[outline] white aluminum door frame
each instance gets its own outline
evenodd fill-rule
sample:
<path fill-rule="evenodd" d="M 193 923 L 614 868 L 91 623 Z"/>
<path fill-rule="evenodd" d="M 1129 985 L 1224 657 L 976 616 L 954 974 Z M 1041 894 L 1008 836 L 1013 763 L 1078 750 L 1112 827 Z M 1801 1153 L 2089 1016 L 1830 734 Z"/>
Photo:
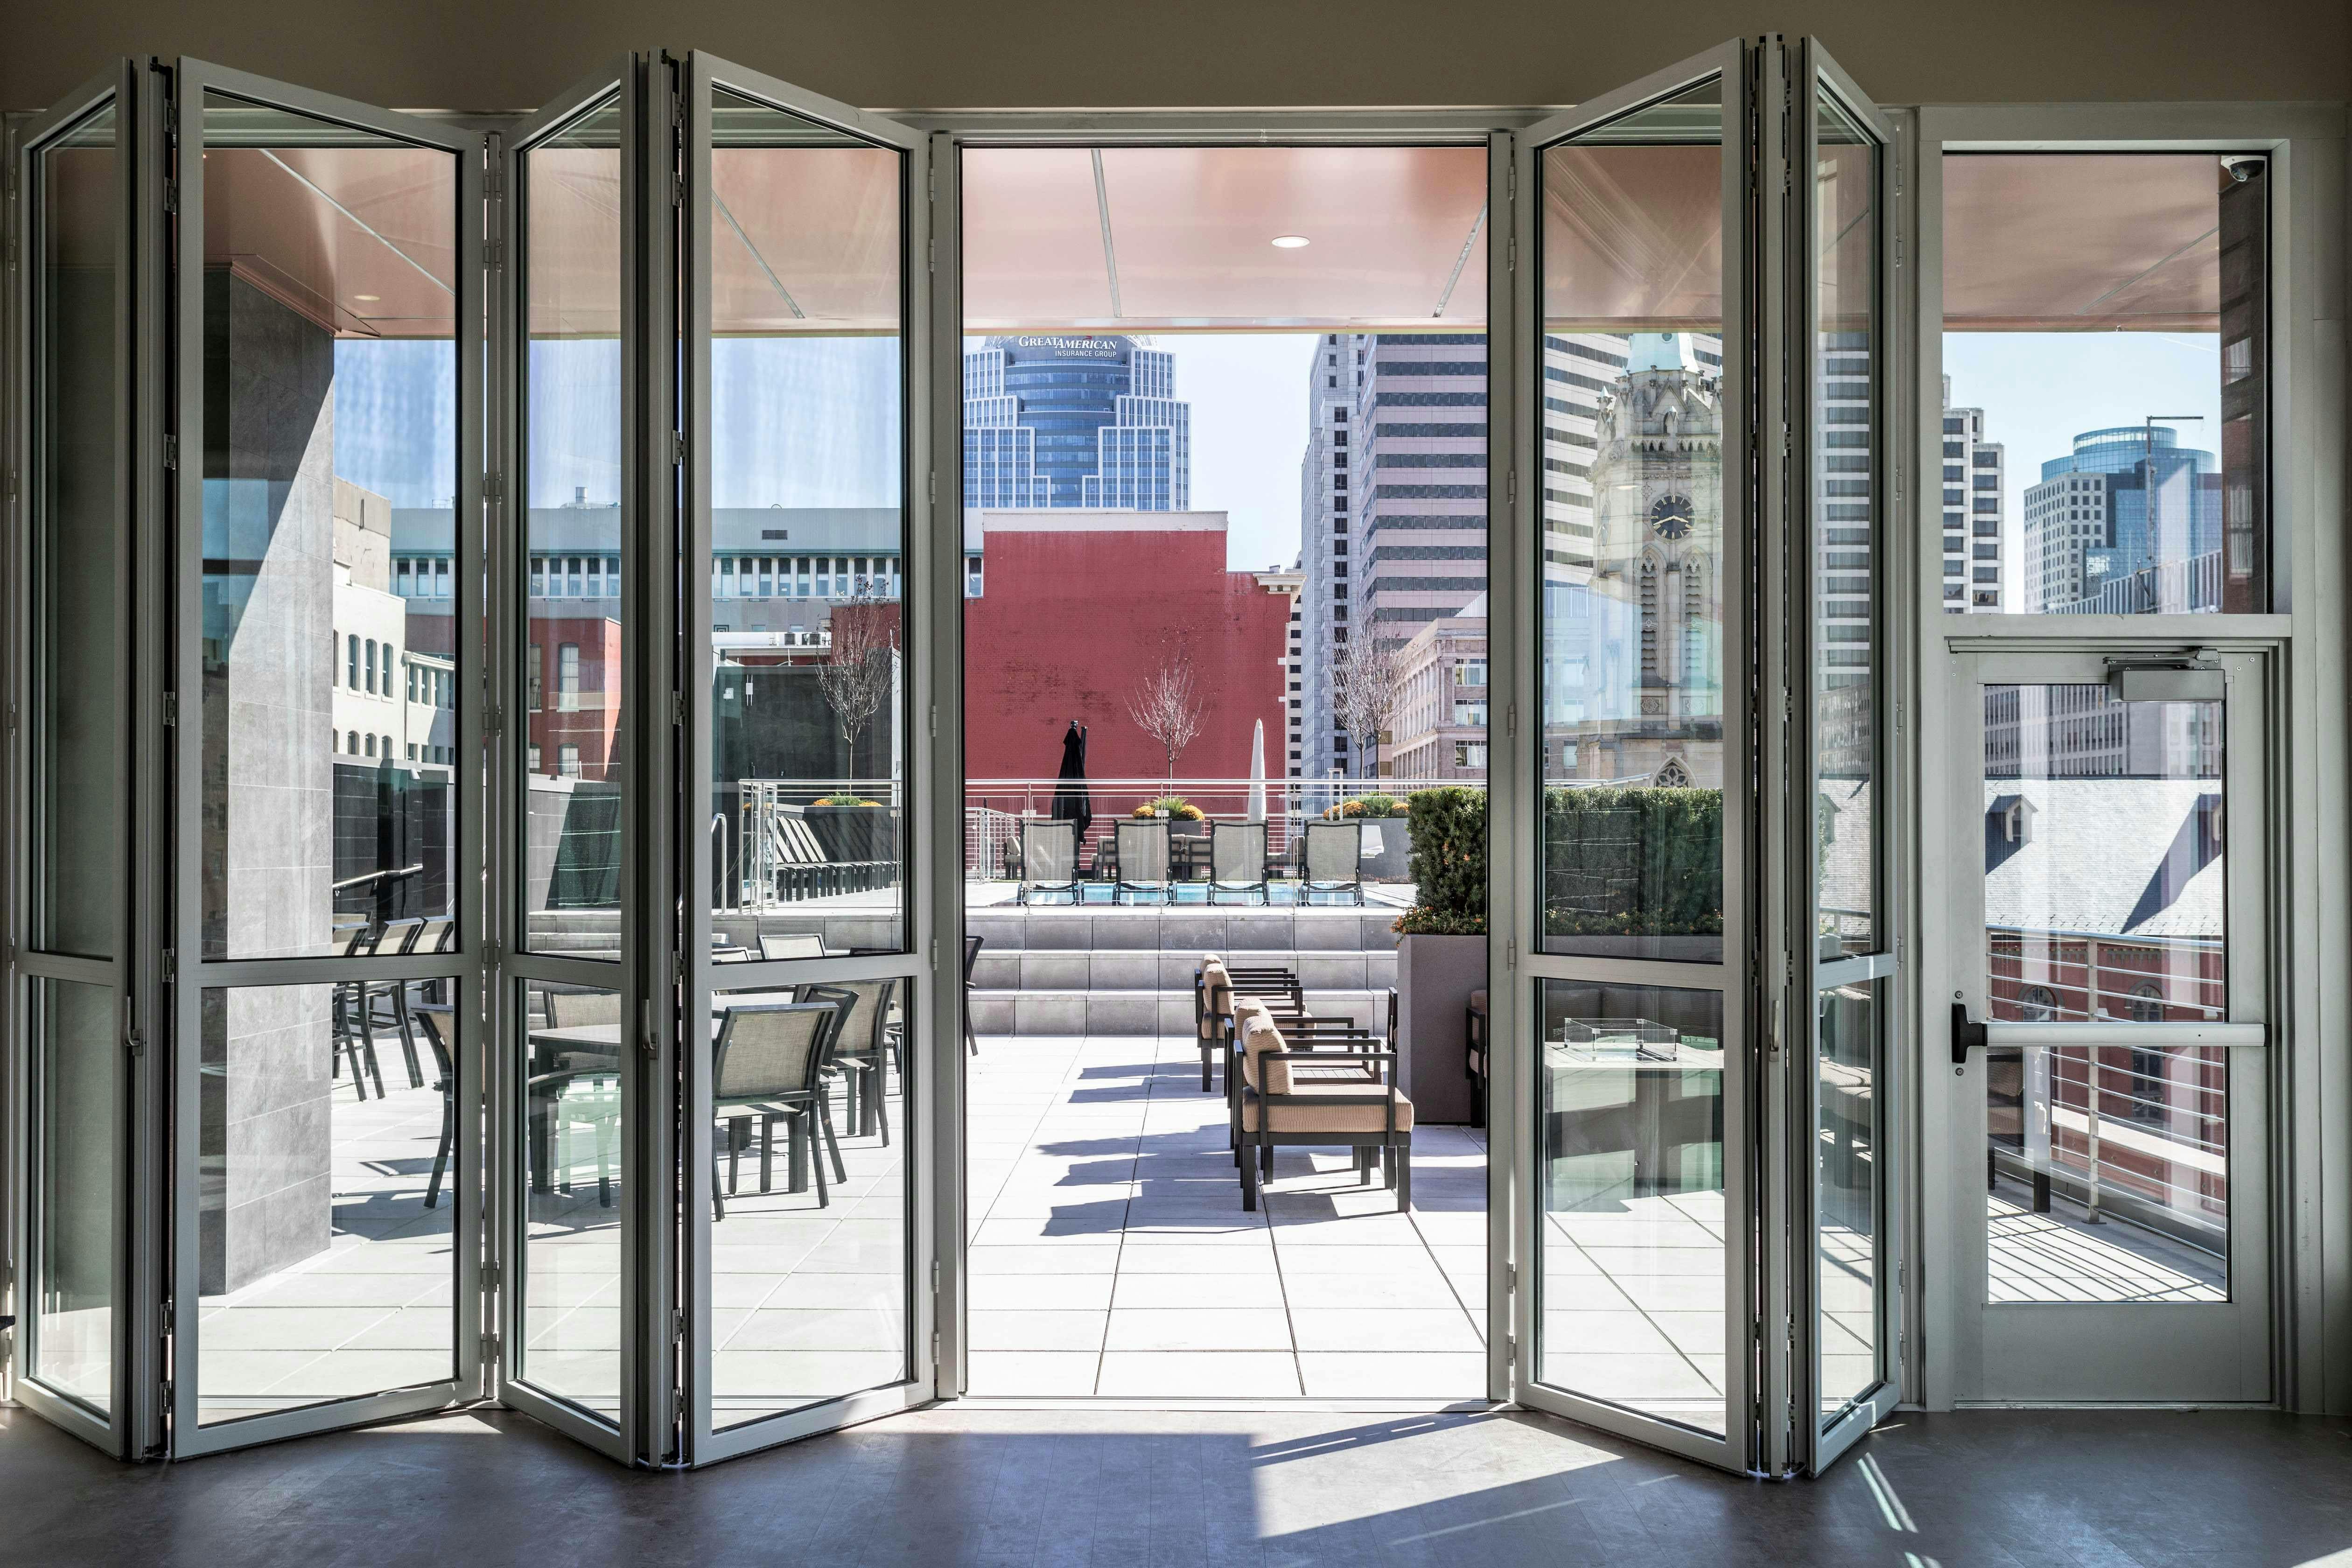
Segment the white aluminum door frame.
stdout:
<path fill-rule="evenodd" d="M 160 1442 L 161 1297 L 156 1267 L 160 1054 L 143 1047 L 158 1036 L 152 959 L 142 958 L 155 917 L 151 870 L 155 799 L 153 770 L 138 768 L 135 748 L 159 708 L 142 695 L 134 671 L 159 663 L 160 649 L 136 628 L 152 626 L 152 516 L 160 468 L 158 363 L 161 90 L 144 63 L 124 58 L 20 126 L 9 139 L 8 231 L 16 257 L 8 300 L 8 469 L 17 477 L 7 551 L 0 564 L 0 626 L 5 626 L 10 711 L 26 716 L 0 735 L 13 830 L 0 849 L 8 918 L 5 1095 L 9 1113 L 0 1127 L 0 1218 L 17 1358 L 0 1370 L 0 1393 L 118 1458 L 135 1459 Z M 113 534 L 114 666 L 121 716 L 110 795 L 124 852 L 110 956 L 38 952 L 32 936 L 38 809 L 31 734 L 43 698 L 34 689 L 33 515 L 42 467 L 37 289 L 45 221 L 41 154 L 98 113 L 113 112 L 114 469 Z M 112 994 L 110 1047 L 119 1051 L 110 1162 L 114 1181 L 109 1387 L 105 1411 L 27 1374 L 25 1352 L 39 1331 L 40 1262 L 35 1224 L 43 1195 L 37 1170 L 39 1072 L 33 994 L 47 980 L 104 988 Z"/>
<path fill-rule="evenodd" d="M 2268 865 L 2278 847 L 2271 805 L 2271 662 L 2259 648 L 2224 652 L 2223 783 L 2229 854 L 2225 869 L 2227 1025 L 1990 1024 L 1994 1047 L 2030 1048 L 2090 1041 L 2111 1046 L 2132 1035 L 2209 1043 L 2228 1049 L 2228 1302 L 1987 1303 L 1988 1226 L 1979 1218 L 1954 1249 L 1952 1278 L 1961 1339 L 1954 1352 L 1973 1377 L 1964 1402 L 1989 1404 L 2270 1404 L 2273 1397 L 2270 1119 L 2275 1099 L 2269 1024 Z M 2054 645 L 2024 651 L 1969 651 L 1950 659 L 1948 710 L 1963 735 L 1971 718 L 1979 742 L 1950 773 L 1945 808 L 1956 825 L 1983 818 L 1982 689 L 1989 685 L 2103 684 L 2106 657 L 2189 653 L 2177 640 L 2159 638 L 2100 646 Z M 1983 850 L 1977 835 L 1955 833 L 1948 867 L 1956 939 L 1973 937 L 1973 952 L 1955 957 L 1958 997 L 1976 1020 L 1991 1020 L 1985 968 Z M 1986 1134 L 1985 1068 L 1979 1057 L 1950 1074 L 1960 1100 L 1951 1158 L 1969 1168 L 1949 1173 L 1956 1188 L 1980 1183 Z"/>
<path fill-rule="evenodd" d="M 668 1426 L 667 1360 L 646 1348 L 669 1339 L 646 1325 L 667 1321 L 667 1291 L 647 1289 L 647 1252 L 671 1233 L 653 1174 L 667 1141 L 648 1108 L 667 1103 L 662 1036 L 651 1030 L 646 925 L 648 730 L 667 740 L 668 728 L 642 721 L 623 727 L 623 764 L 634 787 L 622 813 L 621 956 L 610 962 L 530 952 L 525 892 L 528 714 L 529 386 L 528 159 L 547 142 L 612 103 L 620 170 L 617 269 L 621 279 L 619 456 L 624 647 L 621 679 L 624 714 L 648 715 L 647 528 L 650 416 L 645 408 L 644 322 L 651 313 L 645 219 L 655 200 L 668 212 L 667 192 L 651 192 L 645 164 L 646 59 L 625 54 L 574 84 L 502 141 L 492 194 L 497 350 L 493 354 L 492 548 L 488 554 L 488 700 L 500 717 L 488 770 L 496 834 L 487 860 L 495 941 L 485 973 L 498 1049 L 485 1109 L 488 1121 L 493 1397 L 621 1463 L 656 1463 Z M 616 1408 L 606 1414 L 529 1381 L 529 1157 L 523 1084 L 529 1059 L 527 984 L 535 980 L 618 991 L 626 1048 L 622 1074 L 621 1325 Z"/>
<path fill-rule="evenodd" d="M 907 1379 L 721 1428 L 715 1425 L 711 1332 L 712 1161 L 711 1055 L 708 1047 L 681 1050 L 680 1354 L 683 1461 L 699 1465 L 911 1408 L 935 1397 L 937 1242 L 940 1227 L 940 1086 L 961 1063 L 960 953 L 941 966 L 940 890 L 960 887 L 960 837 L 937 838 L 939 822 L 957 820 L 950 781 L 939 777 L 940 742 L 916 715 L 936 710 L 939 601 L 961 591 L 961 572 L 941 575 L 926 543 L 933 537 L 933 398 L 934 369 L 931 139 L 928 134 L 697 51 L 667 58 L 681 135 L 678 234 L 684 476 L 677 599 L 683 608 L 677 687 L 684 740 L 678 775 L 682 980 L 678 1036 L 698 1043 L 711 990 L 898 976 L 917 992 L 904 1005 L 906 1080 L 899 1138 L 907 1170 Z M 711 547 L 711 336 L 712 95 L 717 89 L 900 154 L 902 359 L 902 624 L 907 649 L 902 733 L 906 736 L 901 953 L 892 955 L 717 963 L 710 958 L 712 859 L 702 817 L 711 754 L 712 610 L 708 566 Z"/>
<path fill-rule="evenodd" d="M 182 455 L 174 477 L 172 691 L 190 697 L 171 736 L 174 764 L 173 868 L 176 881 L 170 947 L 180 956 L 172 986 L 172 1456 L 178 1459 L 439 1408 L 479 1392 L 481 1344 L 464 1328 L 480 1294 L 479 1124 L 460 1115 L 449 1173 L 456 1320 L 452 1377 L 370 1394 L 329 1400 L 209 1426 L 200 1425 L 199 1235 L 202 993 L 214 988 L 449 978 L 461 998 L 479 984 L 484 924 L 479 882 L 461 876 L 454 889 L 459 951 L 439 957 L 203 959 L 203 567 L 205 355 L 204 104 L 208 92 L 449 153 L 455 164 L 456 318 L 456 597 L 452 611 L 461 626 L 476 605 L 465 563 L 480 561 L 483 378 L 481 237 L 483 136 L 478 132 L 385 110 L 185 58 L 173 66 L 176 209 L 173 431 Z M 484 1034 L 477 1018 L 460 1011 L 455 1055 L 460 1104 L 480 1102 Z M 478 797 L 458 810 L 457 864 L 479 864 L 486 830 Z M 460 702 L 459 753 L 479 752 L 480 707 Z"/>
<path fill-rule="evenodd" d="M 1541 952 L 1539 747 L 1515 746 L 1511 776 L 1490 770 L 1496 877 L 1494 930 L 1507 941 L 1489 952 L 1490 1024 L 1497 1066 L 1491 1123 L 1511 1116 L 1508 1347 L 1517 1403 L 1738 1472 L 1759 1464 L 1750 1341 L 1758 1257 L 1751 1226 L 1754 1089 L 1741 1043 L 1751 1035 L 1752 990 L 1740 964 L 1553 957 Z M 1542 1194 L 1538 1131 L 1527 1122 L 1538 1105 L 1537 988 L 1547 979 L 1604 978 L 1628 984 L 1719 991 L 1724 1000 L 1727 1432 L 1718 1436 L 1539 1382 Z M 1744 384 L 1757 296 L 1749 257 L 1761 254 L 1751 211 L 1750 145 L 1769 164 L 1754 175 L 1760 187 L 1780 177 L 1777 141 L 1751 139 L 1750 121 L 1777 121 L 1783 86 L 1778 68 L 1758 68 L 1779 47 L 1736 40 L 1518 132 L 1512 255 L 1529 258 L 1515 274 L 1510 353 L 1515 469 L 1508 558 L 1502 569 L 1515 612 L 1509 649 L 1493 667 L 1510 685 L 1507 729 L 1525 712 L 1532 734 L 1541 735 L 1541 403 L 1543 151 L 1714 79 L 1722 82 L 1724 533 L 1749 563 L 1759 558 L 1752 495 L 1744 482 L 1753 418 Z M 1749 772 L 1746 679 L 1756 642 L 1743 615 L 1750 567 L 1742 566 L 1739 592 L 1724 593 L 1725 775 L 1727 795 Z M 1748 950 L 1749 837 L 1744 810 L 1724 811 L 1724 953 Z M 1756 455 L 1770 468 L 1762 490 L 1772 493 L 1780 455 L 1769 445 Z"/>

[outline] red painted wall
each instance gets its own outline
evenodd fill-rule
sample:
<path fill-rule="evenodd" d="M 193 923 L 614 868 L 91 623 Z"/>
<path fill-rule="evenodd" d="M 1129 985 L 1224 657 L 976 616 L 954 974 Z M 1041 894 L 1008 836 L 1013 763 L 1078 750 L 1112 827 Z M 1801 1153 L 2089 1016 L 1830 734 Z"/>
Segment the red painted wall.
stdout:
<path fill-rule="evenodd" d="M 983 536 L 983 597 L 965 600 L 966 775 L 971 778 L 1053 777 L 1060 766 L 1063 734 L 1072 718 L 1089 726 L 1088 773 L 1094 777 L 1160 777 L 1167 766 L 1160 747 L 1127 716 L 1127 698 L 1171 654 L 1190 658 L 1205 710 L 1199 735 L 1175 762 L 1178 778 L 1247 778 L 1254 721 L 1265 721 L 1267 773 L 1279 780 L 1285 769 L 1284 658 L 1291 599 L 1262 589 L 1252 573 L 1227 571 L 1223 531 L 989 531 Z"/>

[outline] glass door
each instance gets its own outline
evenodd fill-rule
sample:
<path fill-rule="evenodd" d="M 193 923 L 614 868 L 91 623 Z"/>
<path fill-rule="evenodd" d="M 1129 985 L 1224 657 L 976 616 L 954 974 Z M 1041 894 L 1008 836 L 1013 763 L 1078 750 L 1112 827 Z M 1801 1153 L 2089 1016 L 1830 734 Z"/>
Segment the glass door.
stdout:
<path fill-rule="evenodd" d="M 935 588 L 918 554 L 927 527 L 929 308 L 927 142 L 921 134 L 697 52 L 671 73 L 684 128 L 679 232 L 683 460 L 677 670 L 684 719 L 677 800 L 684 970 L 678 1030 L 682 1193 L 681 1349 L 685 1458 L 698 1464 L 910 1405 L 932 1391 L 931 1210 L 930 982 L 937 952 L 920 866 L 933 789 L 919 638 Z"/>
<path fill-rule="evenodd" d="M 132 533 L 140 472 L 131 397 L 154 227 L 137 194 L 152 174 L 139 133 L 155 108 L 142 73 L 126 60 L 64 99 L 19 138 L 10 187 L 19 193 L 24 259 L 11 273 L 20 332 L 12 402 L 26 415 L 11 472 L 22 474 L 23 521 L 7 564 L 10 685 L 9 768 L 11 963 L 5 1002 L 17 1072 L 9 1084 L 9 1256 L 16 1260 L 14 1396 L 46 1417 L 121 1458 L 136 1458 L 152 1438 L 152 1401 L 142 1392 L 154 1370 L 138 1348 L 155 1340 L 153 1309 L 132 1281 L 134 1190 L 156 1173 L 134 1155 L 133 1105 L 153 1106 L 155 1024 L 138 980 L 139 904 L 129 892 L 137 846 L 153 839 L 134 834 L 131 668 L 158 652 L 135 628 L 145 624 Z"/>
<path fill-rule="evenodd" d="M 1958 1247 L 1962 1398 L 1993 1402 L 2265 1403 L 2272 1399 L 2267 1119 L 2270 1087 L 2266 892 L 2265 661 L 2256 654 L 2121 647 L 2105 650 L 1962 654 L 1955 658 L 1948 699 L 1974 742 L 1947 798 L 1954 823 L 1983 823 L 1952 837 L 1956 928 L 1975 950 L 1956 963 L 1949 1059 L 1966 1121 L 1954 1143 L 1958 1190 L 1984 1193 Z"/>
<path fill-rule="evenodd" d="M 628 55 L 560 96 L 500 150 L 499 190 L 500 473 L 493 474 L 490 645 L 499 699 L 490 767 L 500 829 L 490 868 L 499 926 L 493 994 L 502 1047 L 493 1091 L 497 1381 L 499 1398 L 621 1461 L 659 1462 L 668 1449 L 667 1291 L 659 1288 L 669 1234 L 665 1035 L 654 998 L 667 994 L 649 921 L 666 919 L 647 860 L 656 813 L 649 772 L 668 726 L 646 721 L 662 605 L 646 575 L 667 556 L 669 467 L 668 400 L 649 397 L 651 324 L 667 318 L 647 292 L 663 272 L 647 262 L 647 225 L 669 213 L 668 175 L 650 173 L 651 147 L 669 132 L 667 106 L 650 112 L 652 62 Z"/>
<path fill-rule="evenodd" d="M 1878 1113 L 1895 963 L 1878 816 L 1889 755 L 1876 719 L 1885 671 L 1877 541 L 1886 496 L 1886 124 L 1811 40 L 1731 43 L 1522 134 L 1517 161 L 1517 467 L 1513 522 L 1518 645 L 1515 776 L 1498 788 L 1498 821 L 1520 847 L 1494 988 L 1524 1015 L 1496 1026 L 1518 1045 L 1511 1250 L 1516 1388 L 1519 1400 L 1732 1469 L 1778 1474 L 1824 1465 L 1890 1403 L 1885 1162 Z"/>
<path fill-rule="evenodd" d="M 478 1125 L 481 942 L 479 752 L 478 605 L 481 417 L 480 137 L 184 59 L 173 68 L 175 376 L 164 459 L 173 481 L 170 729 L 174 794 L 173 920 L 163 957 L 173 1005 L 172 1452 L 189 1456 L 432 1408 L 480 1392 Z"/>

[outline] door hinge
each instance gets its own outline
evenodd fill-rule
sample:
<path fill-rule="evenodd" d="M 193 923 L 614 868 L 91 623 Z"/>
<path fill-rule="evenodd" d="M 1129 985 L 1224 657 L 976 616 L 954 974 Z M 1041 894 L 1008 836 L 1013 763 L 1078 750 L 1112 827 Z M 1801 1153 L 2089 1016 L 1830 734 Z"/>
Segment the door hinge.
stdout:
<path fill-rule="evenodd" d="M 674 1388 L 671 1396 L 671 1410 L 673 1422 L 682 1425 L 687 1419 L 688 1414 L 686 1391 L 682 1388 Z"/>
<path fill-rule="evenodd" d="M 1517 728 L 1517 720 L 1516 702 L 1507 704 L 1506 715 L 1507 719 L 1507 737 L 1516 737 Z"/>
<path fill-rule="evenodd" d="M 931 1293 L 935 1296 L 939 1293 L 941 1286 L 941 1265 L 939 1259 L 935 1258 L 930 1263 L 930 1284 Z"/>
<path fill-rule="evenodd" d="M 929 503 L 933 505 L 937 505 L 937 479 L 936 469 L 931 469 L 928 475 L 928 496 Z"/>
<path fill-rule="evenodd" d="M 941 1336 L 936 1330 L 931 1337 L 931 1363 L 936 1371 L 941 1365 Z"/>
<path fill-rule="evenodd" d="M 177 723 L 178 710 L 176 691 L 167 690 L 162 693 L 162 721 L 165 727 L 175 727 Z"/>
<path fill-rule="evenodd" d="M 485 1364 L 495 1364 L 499 1361 L 501 1351 L 499 1336 L 495 1333 L 486 1333 L 481 1336 L 479 1343 L 479 1360 Z"/>
<path fill-rule="evenodd" d="M 180 182 L 176 179 L 166 180 L 163 192 L 163 207 L 166 214 L 176 214 L 178 210 Z"/>
<path fill-rule="evenodd" d="M 16 468 L 9 467 L 5 471 L 6 498 L 12 500 L 16 497 L 18 487 L 18 479 Z"/>
<path fill-rule="evenodd" d="M 498 703 L 486 704 L 484 714 L 484 732 L 486 736 L 495 736 L 502 731 L 502 709 Z"/>
<path fill-rule="evenodd" d="M 5 243 L 5 263 L 7 270 L 15 270 L 17 265 L 17 247 L 16 242 L 12 239 Z"/>
<path fill-rule="evenodd" d="M 1510 939 L 1506 945 L 1506 970 L 1516 970 L 1516 939 Z"/>
<path fill-rule="evenodd" d="M 1507 505 L 1516 507 L 1516 469 L 1507 473 Z"/>
<path fill-rule="evenodd" d="M 673 726 L 683 727 L 687 720 L 687 712 L 686 704 L 682 694 L 673 693 L 671 697 L 671 710 Z"/>
<path fill-rule="evenodd" d="M 1517 247 L 1516 235 L 1512 235 L 1507 242 L 1507 271 L 1515 273 Z"/>
<path fill-rule="evenodd" d="M 487 1291 L 496 1291 L 502 1288 L 502 1267 L 497 1262 L 488 1262 L 482 1265 L 480 1272 L 480 1287 Z"/>
<path fill-rule="evenodd" d="M 504 950 L 502 942 L 496 938 L 484 941 L 482 951 L 482 961 L 486 968 L 496 970 L 503 963 Z"/>
<path fill-rule="evenodd" d="M 166 984 L 175 984 L 177 979 L 176 948 L 167 948 L 162 950 L 162 980 Z"/>
<path fill-rule="evenodd" d="M 683 1342 L 686 1336 L 686 1316 L 684 1311 L 674 1311 L 670 1314 L 669 1337 L 671 1344 L 678 1344 Z"/>
<path fill-rule="evenodd" d="M 487 270 L 499 270 L 502 265 L 502 241 L 493 239 L 485 242 L 483 249 L 483 265 Z"/>
<path fill-rule="evenodd" d="M 163 467 L 168 470 L 175 470 L 178 463 L 178 440 L 176 435 L 167 433 L 163 439 Z"/>
<path fill-rule="evenodd" d="M 939 732 L 939 706 L 935 703 L 930 706 L 929 712 L 929 734 L 935 740 Z"/>
<path fill-rule="evenodd" d="M 935 973 L 939 965 L 939 939 L 935 936 L 929 941 L 929 969 Z M 935 1260 L 934 1265 L 935 1279 L 934 1284 L 936 1289 L 936 1271 L 937 1266 Z"/>
<path fill-rule="evenodd" d="M 672 432 L 671 460 L 673 466 L 684 466 L 688 459 L 687 439 L 682 433 Z"/>
<path fill-rule="evenodd" d="M 683 176 L 673 172 L 670 180 L 670 204 L 675 207 L 682 207 L 684 181 Z"/>
<path fill-rule="evenodd" d="M 1505 1276 L 1505 1289 L 1507 1293 L 1516 1294 L 1518 1287 L 1518 1272 L 1515 1264 L 1507 1264 L 1504 1270 Z"/>
<path fill-rule="evenodd" d="M 482 478 L 483 496 L 486 500 L 497 501 L 503 500 L 503 475 L 498 471 L 485 471 Z"/>
<path fill-rule="evenodd" d="M 164 1411 L 169 1412 L 174 1407 L 175 1385 L 172 1380 L 165 1380 L 160 1384 L 161 1406 Z"/>
<path fill-rule="evenodd" d="M 1792 438 L 1790 426 L 1784 421 L 1780 425 L 1780 440 L 1782 455 L 1785 458 L 1792 455 Z"/>

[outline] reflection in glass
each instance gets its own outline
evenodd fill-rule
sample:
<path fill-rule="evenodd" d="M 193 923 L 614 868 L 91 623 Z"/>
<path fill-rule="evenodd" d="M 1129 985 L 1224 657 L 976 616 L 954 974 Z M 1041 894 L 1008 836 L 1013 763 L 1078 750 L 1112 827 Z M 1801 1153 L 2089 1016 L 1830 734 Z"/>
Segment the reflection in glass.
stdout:
<path fill-rule="evenodd" d="M 118 167 L 115 110 L 109 105 L 43 146 L 33 165 L 37 274 L 31 293 L 33 367 L 30 562 L 33 581 L 31 768 L 36 830 L 32 841 L 32 944 L 37 950 L 102 958 L 113 954 L 119 907 L 121 702 L 117 679 L 118 591 L 122 581 L 121 465 L 117 424 Z"/>
<path fill-rule="evenodd" d="M 209 960 L 394 952 L 414 928 L 387 931 L 394 921 L 424 921 L 444 941 L 455 891 L 457 665 L 451 557 L 455 534 L 457 158 L 207 93 L 205 105 L 202 693 L 203 954 Z"/>
<path fill-rule="evenodd" d="M 1826 93 L 1817 102 L 1817 153 L 1814 176 L 1816 310 L 1811 383 L 1816 445 L 1811 485 L 1814 594 L 1814 731 L 1817 942 L 1822 959 L 1874 951 L 1876 716 L 1874 659 L 1879 625 L 1874 584 L 1876 479 L 1878 217 L 1874 197 L 1879 152 L 1874 140 Z"/>
<path fill-rule="evenodd" d="M 526 950 L 618 958 L 624 777 L 617 754 L 623 720 L 623 531 L 621 504 L 622 173 L 617 100 L 608 100 L 521 156 L 523 311 L 528 332 L 522 494 L 526 499 L 524 594 L 526 719 L 524 786 Z"/>
<path fill-rule="evenodd" d="M 1944 158 L 1943 593 L 1947 611 L 2052 614 L 2248 613 L 2268 609 L 2267 160 L 2231 154 L 2112 153 L 1952 153 Z"/>
<path fill-rule="evenodd" d="M 622 1220 L 627 1200 L 621 993 L 548 982 L 530 982 L 522 987 L 526 1039 L 520 1100 L 525 1113 L 520 1179 L 528 1192 L 519 1286 L 525 1326 L 515 1373 L 531 1385 L 617 1420 L 621 1377 Z"/>
<path fill-rule="evenodd" d="M 908 1377 L 908 1262 L 904 1022 L 911 1009 L 907 980 L 882 979 L 715 993 L 711 1021 L 713 1139 L 710 1316 L 713 1425 L 719 1429 Z"/>
<path fill-rule="evenodd" d="M 30 1131 L 37 1179 L 31 1196 L 34 1259 L 24 1303 L 25 1374 L 104 1413 L 111 1403 L 113 1301 L 117 1285 L 116 1231 L 121 1177 L 116 1159 L 121 1110 L 115 995 L 112 988 L 51 979 L 32 982 L 35 1082 Z"/>
<path fill-rule="evenodd" d="M 1879 984 L 1867 982 L 1822 991 L 1819 997 L 1818 1127 L 1816 1142 L 1819 1408 L 1825 1424 L 1876 1384 L 1879 1226 L 1879 1131 L 1878 1101 Z"/>
<path fill-rule="evenodd" d="M 1548 980 L 1539 985 L 1540 1058 L 1538 1073 L 1540 1293 L 1539 1379 L 1550 1385 L 1719 1435 L 1727 1429 L 1723 1004 L 1720 993 Z"/>
<path fill-rule="evenodd" d="M 1985 952 L 1992 1017 L 2017 1022 L 2198 1022 L 2228 1016 L 2223 701 L 2122 702 L 2104 684 L 1991 686 L 1985 687 Z M 1989 1064 L 1990 1293 L 1995 1300 L 2226 1300 L 2227 1055 L 2217 1047 L 2148 1046 L 2068 1046 L 1996 1054 Z"/>
<path fill-rule="evenodd" d="M 201 1423 L 207 1425 L 455 1377 L 454 1221 L 461 1194 L 455 1152 L 455 1019 L 434 982 L 343 983 L 208 989 L 202 992 L 197 1226 L 199 1310 L 195 1370 Z"/>
<path fill-rule="evenodd" d="M 741 911 L 730 932 L 748 950 L 757 911 L 822 900 L 835 946 L 903 949 L 905 640 L 902 630 L 905 545 L 899 152 L 869 145 L 721 90 L 714 94 L 711 234 L 711 556 L 702 568 L 711 585 L 714 656 L 709 821 L 728 826 L 714 837 L 716 908 Z"/>
<path fill-rule="evenodd" d="M 1543 163 L 1543 296 L 1546 413 L 1542 645 L 1543 905 L 1547 949 L 1556 952 L 1715 961 L 1722 956 L 1723 578 L 1740 545 L 1726 530 L 1722 463 L 1722 134 L 1719 85 L 1710 83 L 1547 150 Z"/>

